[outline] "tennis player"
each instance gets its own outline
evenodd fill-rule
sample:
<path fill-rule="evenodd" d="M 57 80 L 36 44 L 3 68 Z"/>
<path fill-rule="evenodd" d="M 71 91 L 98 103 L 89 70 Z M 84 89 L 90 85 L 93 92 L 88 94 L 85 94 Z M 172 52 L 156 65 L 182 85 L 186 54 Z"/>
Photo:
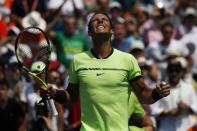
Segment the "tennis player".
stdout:
<path fill-rule="evenodd" d="M 128 102 L 129 96 L 130 86 L 132 86 L 133 90 L 139 99 L 142 103 L 151 104 L 164 97 L 169 95 L 170 91 L 169 88 L 169 84 L 165 83 L 156 86 L 155 90 L 150 90 L 145 83 L 136 59 L 131 55 L 112 48 L 111 43 L 111 37 L 113 33 L 112 23 L 107 15 L 103 13 L 95 13 L 90 19 L 88 26 L 88 33 L 92 40 L 93 44 L 93 48 L 89 51 L 88 51 L 75 55 L 70 67 L 69 78 L 69 83 L 67 91 L 57 89 L 53 86 L 49 86 L 49 90 L 53 96 L 56 101 L 63 102 L 75 101 L 80 96 L 81 108 L 81 131 L 129 131 L 128 120 Z"/>

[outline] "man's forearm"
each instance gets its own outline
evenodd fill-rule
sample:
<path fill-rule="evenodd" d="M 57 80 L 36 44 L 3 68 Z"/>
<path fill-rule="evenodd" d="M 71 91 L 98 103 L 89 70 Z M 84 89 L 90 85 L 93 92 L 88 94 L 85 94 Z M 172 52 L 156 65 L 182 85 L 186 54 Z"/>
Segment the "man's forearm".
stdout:
<path fill-rule="evenodd" d="M 164 97 L 168 96 L 170 93 L 170 89 L 169 84 L 165 83 L 167 82 L 163 82 L 159 85 L 156 85 L 155 89 L 151 90 L 147 85 L 145 82 L 144 78 L 142 77 L 140 77 L 140 78 L 134 81 L 131 81 L 131 84 L 133 88 L 133 90 L 137 96 L 140 101 L 141 102 L 145 104 L 152 104 L 157 101 Z"/>
<path fill-rule="evenodd" d="M 147 87 L 146 83 L 145 83 L 143 78 L 139 78 L 138 80 L 134 81 L 131 82 L 131 83 L 133 90 L 141 103 L 146 104 L 151 104 L 155 102 L 153 98 L 152 97 L 152 91 L 151 89 Z"/>
<path fill-rule="evenodd" d="M 153 104 L 155 101 L 152 96 L 152 90 L 142 90 L 141 94 L 139 95 L 142 96 L 138 99 L 144 104 Z"/>
<path fill-rule="evenodd" d="M 159 93 L 159 92 L 156 88 L 152 90 L 151 89 L 143 88 L 145 89 L 141 90 L 141 94 L 138 95 L 142 96 L 138 99 L 144 104 L 152 104 L 164 97 L 163 95 Z"/>

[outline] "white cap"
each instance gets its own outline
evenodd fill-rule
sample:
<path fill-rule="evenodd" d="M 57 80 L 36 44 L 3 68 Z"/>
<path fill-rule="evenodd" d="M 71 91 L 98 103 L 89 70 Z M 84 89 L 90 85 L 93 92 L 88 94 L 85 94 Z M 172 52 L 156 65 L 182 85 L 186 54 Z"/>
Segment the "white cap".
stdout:
<path fill-rule="evenodd" d="M 20 33 L 20 29 L 19 28 L 15 26 L 11 26 L 9 29 L 9 32 L 13 32 L 15 36 L 16 34 L 16 36 Z"/>
<path fill-rule="evenodd" d="M 150 66 L 154 63 L 150 60 L 149 60 L 143 56 L 139 57 L 137 59 L 139 66 Z"/>
<path fill-rule="evenodd" d="M 15 55 L 11 56 L 11 58 L 9 60 L 9 64 L 18 63 L 18 61 Z"/>
<path fill-rule="evenodd" d="M 137 58 L 137 60 L 139 64 L 143 64 L 146 65 L 147 59 L 144 57 L 141 57 Z"/>
<path fill-rule="evenodd" d="M 25 16 L 22 20 L 22 26 L 25 28 L 32 26 L 38 27 L 43 30 L 45 30 L 47 25 L 46 21 L 41 17 L 40 13 L 36 11 L 33 11 L 31 12 Z"/>
<path fill-rule="evenodd" d="M 47 8 L 50 9 L 57 9 L 58 8 L 63 4 L 64 0 L 49 0 L 47 3 Z"/>
<path fill-rule="evenodd" d="M 184 17 L 185 16 L 191 15 L 196 16 L 196 10 L 194 8 L 190 7 L 186 8 L 186 9 L 184 13 Z"/>
<path fill-rule="evenodd" d="M 178 57 L 173 60 L 180 63 L 182 68 L 187 68 L 188 62 L 187 64 L 187 60 L 183 57 Z"/>
<path fill-rule="evenodd" d="M 115 1 L 111 2 L 110 1 L 109 7 L 110 9 L 115 8 L 122 8 L 121 4 L 119 2 Z"/>
<path fill-rule="evenodd" d="M 135 40 L 135 41 L 131 43 L 130 49 L 132 50 L 135 49 L 139 49 L 144 50 L 145 48 L 144 43 L 140 40 Z"/>
<path fill-rule="evenodd" d="M 181 52 L 176 49 L 170 48 L 169 48 L 166 53 L 167 53 L 167 57 L 177 57 L 181 56 Z"/>

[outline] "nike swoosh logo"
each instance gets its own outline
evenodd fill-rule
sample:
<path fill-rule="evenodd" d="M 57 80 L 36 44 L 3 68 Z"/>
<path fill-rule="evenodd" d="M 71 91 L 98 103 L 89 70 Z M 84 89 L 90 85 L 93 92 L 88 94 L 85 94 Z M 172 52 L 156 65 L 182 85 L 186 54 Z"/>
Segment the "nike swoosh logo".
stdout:
<path fill-rule="evenodd" d="M 95 74 L 98 76 L 105 74 L 103 73 L 99 73 Z"/>

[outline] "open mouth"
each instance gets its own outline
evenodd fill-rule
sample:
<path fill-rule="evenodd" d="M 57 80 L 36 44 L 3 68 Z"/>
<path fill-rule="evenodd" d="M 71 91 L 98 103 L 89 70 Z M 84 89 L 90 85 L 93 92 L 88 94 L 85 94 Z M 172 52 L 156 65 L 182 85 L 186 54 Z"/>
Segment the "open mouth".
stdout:
<path fill-rule="evenodd" d="M 98 25 L 97 28 L 99 29 L 103 29 L 106 28 L 102 25 Z"/>

